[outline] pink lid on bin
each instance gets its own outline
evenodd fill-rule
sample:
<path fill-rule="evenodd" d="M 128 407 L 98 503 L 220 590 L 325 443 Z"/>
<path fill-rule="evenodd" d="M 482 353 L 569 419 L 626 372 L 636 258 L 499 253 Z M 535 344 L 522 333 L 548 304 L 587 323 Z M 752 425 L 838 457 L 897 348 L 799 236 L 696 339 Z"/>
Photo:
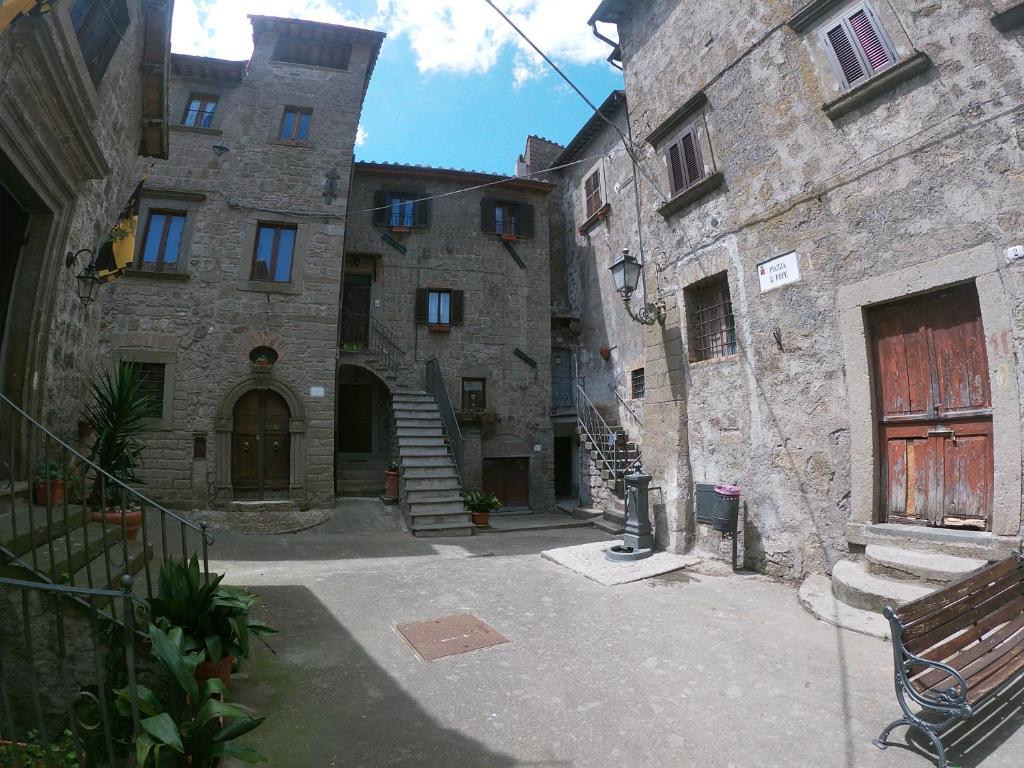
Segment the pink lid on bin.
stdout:
<path fill-rule="evenodd" d="M 730 497 L 739 497 L 741 494 L 741 489 L 739 485 L 725 484 L 717 484 L 714 489 L 717 494 Z"/>

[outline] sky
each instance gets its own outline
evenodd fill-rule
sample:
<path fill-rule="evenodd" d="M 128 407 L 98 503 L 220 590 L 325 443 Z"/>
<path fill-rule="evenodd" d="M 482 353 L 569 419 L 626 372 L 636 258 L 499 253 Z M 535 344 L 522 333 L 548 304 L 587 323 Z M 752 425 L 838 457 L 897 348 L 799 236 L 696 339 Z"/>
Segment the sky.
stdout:
<path fill-rule="evenodd" d="M 240 60 L 251 56 L 252 40 L 248 14 L 285 16 L 377 29 L 387 33 L 365 102 L 356 147 L 356 160 L 411 163 L 510 174 L 529 134 L 535 134 L 565 145 L 592 115 L 591 109 L 547 66 L 484 0 L 176 0 L 171 43 L 173 52 Z M 495 0 L 498 5 L 553 59 L 594 103 L 599 105 L 613 89 L 622 88 L 621 73 L 606 62 L 610 47 L 593 36 L 587 22 L 600 0 Z M 601 31 L 614 38 L 614 28 Z"/>

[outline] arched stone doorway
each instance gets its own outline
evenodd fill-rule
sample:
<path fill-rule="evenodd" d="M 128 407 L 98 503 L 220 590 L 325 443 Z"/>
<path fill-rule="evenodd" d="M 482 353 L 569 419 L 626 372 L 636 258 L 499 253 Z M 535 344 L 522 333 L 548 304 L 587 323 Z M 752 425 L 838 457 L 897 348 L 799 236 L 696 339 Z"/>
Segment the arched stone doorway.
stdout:
<path fill-rule="evenodd" d="M 223 399 L 218 413 L 216 462 L 217 498 L 221 501 L 253 499 L 305 499 L 305 454 L 304 443 L 306 420 L 302 403 L 286 385 L 267 375 L 252 375 L 230 390 Z"/>
<path fill-rule="evenodd" d="M 393 457 L 396 440 L 390 390 L 385 382 L 368 369 L 356 365 L 344 364 L 339 366 L 338 373 L 336 419 L 336 492 L 340 495 L 378 495 L 384 491 L 384 473 Z"/>
<path fill-rule="evenodd" d="M 290 410 L 283 397 L 270 389 L 252 389 L 237 400 L 233 410 L 232 451 L 232 492 L 235 499 L 264 499 L 287 498 L 290 484 Z"/>

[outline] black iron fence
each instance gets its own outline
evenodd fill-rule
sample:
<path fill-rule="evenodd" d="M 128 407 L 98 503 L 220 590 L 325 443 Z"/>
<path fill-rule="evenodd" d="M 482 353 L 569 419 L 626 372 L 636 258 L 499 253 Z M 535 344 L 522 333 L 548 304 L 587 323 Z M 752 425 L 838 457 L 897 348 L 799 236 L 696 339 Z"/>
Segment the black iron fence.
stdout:
<path fill-rule="evenodd" d="M 439 408 L 450 448 L 461 483 L 464 477 L 464 441 L 446 385 L 439 361 L 435 358 L 427 364 L 426 375 L 426 381 L 427 391 L 434 396 Z"/>
<path fill-rule="evenodd" d="M 365 314 L 343 312 L 340 325 L 340 342 L 342 351 L 365 351 L 376 357 L 385 369 L 393 373 L 397 373 L 404 357 L 404 352 L 391 331 L 382 323 L 371 315 Z"/>

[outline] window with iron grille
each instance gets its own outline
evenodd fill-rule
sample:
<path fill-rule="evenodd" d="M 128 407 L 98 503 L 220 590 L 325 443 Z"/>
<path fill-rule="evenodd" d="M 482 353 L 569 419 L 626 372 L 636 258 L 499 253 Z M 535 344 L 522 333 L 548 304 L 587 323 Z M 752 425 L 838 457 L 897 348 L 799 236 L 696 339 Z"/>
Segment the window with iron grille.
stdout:
<path fill-rule="evenodd" d="M 288 107 L 283 112 L 278 138 L 287 141 L 303 142 L 308 141 L 309 137 L 312 113 L 312 109 Z"/>
<path fill-rule="evenodd" d="M 182 121 L 183 126 L 208 128 L 212 127 L 214 115 L 218 104 L 218 97 L 200 94 L 191 94 Z"/>
<path fill-rule="evenodd" d="M 205 435 L 194 435 L 193 440 L 193 459 L 207 459 L 207 441 Z"/>
<path fill-rule="evenodd" d="M 689 125 L 665 150 L 665 159 L 669 176 L 671 193 L 673 197 L 692 187 L 705 178 L 706 174 L 701 152 L 697 124 L 696 122 Z"/>
<path fill-rule="evenodd" d="M 631 373 L 631 399 L 640 399 L 644 398 L 645 392 L 645 368 L 636 368 Z"/>
<path fill-rule="evenodd" d="M 893 65 L 897 59 L 894 46 L 872 7 L 867 3 L 861 3 L 844 12 L 842 16 L 824 27 L 821 32 L 821 39 L 829 54 L 837 75 L 845 88 L 852 88 Z"/>
<path fill-rule="evenodd" d="M 297 229 L 295 225 L 284 225 L 259 223 L 254 250 L 251 276 L 251 280 L 284 283 L 290 282 L 291 278 L 294 249 Z"/>
<path fill-rule="evenodd" d="M 69 15 L 87 68 L 94 84 L 99 85 L 118 46 L 127 31 L 130 21 L 126 0 L 77 0 L 71 8 Z"/>
<path fill-rule="evenodd" d="M 146 229 L 136 266 L 140 271 L 173 272 L 177 271 L 187 213 L 183 211 L 155 210 L 151 208 L 147 220 Z"/>
<path fill-rule="evenodd" d="M 737 353 L 737 341 L 727 273 L 723 272 L 696 283 L 684 289 L 684 300 L 686 305 L 689 355 L 690 360 L 694 362 L 719 359 Z"/>
<path fill-rule="evenodd" d="M 155 418 L 164 418 L 164 404 L 166 365 L 162 363 L 127 363 L 135 366 L 140 388 L 149 398 L 149 415 Z"/>
<path fill-rule="evenodd" d="M 584 185 L 584 189 L 586 201 L 586 215 L 588 219 L 596 214 L 603 206 L 601 181 L 600 168 L 585 179 Z"/>

